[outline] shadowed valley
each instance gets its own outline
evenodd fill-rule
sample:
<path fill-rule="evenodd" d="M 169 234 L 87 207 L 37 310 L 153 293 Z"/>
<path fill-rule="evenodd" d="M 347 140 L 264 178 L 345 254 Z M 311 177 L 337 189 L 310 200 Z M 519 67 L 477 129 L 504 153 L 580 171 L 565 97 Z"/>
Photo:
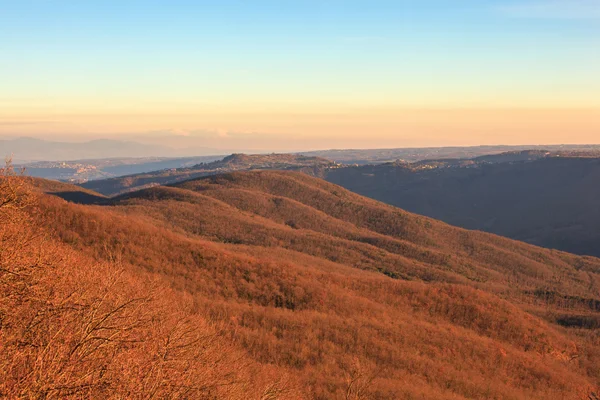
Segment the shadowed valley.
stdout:
<path fill-rule="evenodd" d="M 553 248 L 580 254 L 600 256 L 600 234 L 597 228 L 600 224 L 600 159 L 597 154 L 584 153 L 575 155 L 571 152 L 564 155 L 544 152 L 525 152 L 483 157 L 470 160 L 445 160 L 421 162 L 413 164 L 393 163 L 327 170 L 325 176 L 327 180 L 360 194 L 461 227 L 486 231 L 548 248 Z"/>

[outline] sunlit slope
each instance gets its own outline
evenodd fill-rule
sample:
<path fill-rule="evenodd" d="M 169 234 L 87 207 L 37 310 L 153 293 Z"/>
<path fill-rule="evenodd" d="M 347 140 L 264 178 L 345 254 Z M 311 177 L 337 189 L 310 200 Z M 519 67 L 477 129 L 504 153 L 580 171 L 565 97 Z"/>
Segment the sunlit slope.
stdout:
<path fill-rule="evenodd" d="M 0 169 L 0 399 L 138 399 L 152 397 L 167 399 L 185 398 L 270 399 L 305 399 L 298 389 L 295 378 L 272 366 L 262 365 L 247 354 L 238 343 L 223 335 L 220 327 L 195 311 L 193 298 L 169 287 L 170 283 L 121 262 L 107 246 L 103 257 L 70 245 L 56 236 L 62 225 L 53 213 L 61 209 L 68 215 L 76 215 L 75 205 L 62 201 L 54 194 L 79 192 L 66 185 L 40 181 L 32 181 L 19 175 L 9 166 Z M 87 214 L 79 220 L 85 224 L 95 222 Z M 46 190 L 54 195 L 39 194 Z M 84 231 L 92 233 L 88 225 Z"/>
<path fill-rule="evenodd" d="M 554 287 L 572 295 L 598 294 L 598 283 L 590 278 L 589 271 L 600 272 L 600 259 L 576 257 L 566 253 L 547 250 L 488 234 L 460 229 L 368 199 L 321 180 L 297 173 L 268 171 L 223 175 L 182 183 L 173 188 L 161 188 L 137 193 L 130 197 L 118 199 L 117 204 L 136 204 L 136 197 L 157 196 L 195 212 L 196 217 L 177 218 L 177 205 L 165 207 L 166 219 L 180 228 L 206 236 L 212 235 L 224 241 L 236 239 L 239 243 L 274 246 L 269 241 L 277 241 L 279 247 L 294 247 L 306 253 L 328 246 L 328 240 L 333 241 L 335 249 L 348 249 L 336 252 L 332 257 L 344 257 L 345 252 L 354 250 L 372 261 L 370 269 L 425 280 L 455 279 L 477 287 L 518 286 L 529 289 L 539 289 L 554 277 L 557 282 Z M 296 244 L 300 240 L 310 240 L 310 245 Z"/>
<path fill-rule="evenodd" d="M 547 250 L 487 234 L 462 230 L 370 200 L 318 179 L 298 173 L 265 171 L 234 173 L 184 182 L 172 187 L 156 187 L 112 199 L 109 205 L 82 206 L 46 196 L 43 209 L 63 240 L 77 250 L 101 259 L 116 258 L 133 271 L 157 277 L 183 295 L 194 298 L 196 312 L 227 327 L 230 338 L 243 346 L 257 362 L 276 365 L 300 378 L 309 397 L 321 399 L 340 398 L 359 387 L 368 398 L 448 398 L 579 399 L 592 393 L 600 382 L 600 348 L 595 330 L 575 327 L 594 323 L 600 314 L 599 285 L 600 260 Z"/>

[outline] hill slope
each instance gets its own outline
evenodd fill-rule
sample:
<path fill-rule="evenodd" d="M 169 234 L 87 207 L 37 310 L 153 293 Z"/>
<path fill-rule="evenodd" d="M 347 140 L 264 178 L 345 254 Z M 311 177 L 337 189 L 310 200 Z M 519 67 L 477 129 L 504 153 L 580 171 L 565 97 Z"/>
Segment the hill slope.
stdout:
<path fill-rule="evenodd" d="M 600 383 L 600 345 L 597 334 L 600 311 L 600 260 L 542 249 L 485 233 L 466 231 L 359 196 L 319 179 L 295 172 L 256 171 L 224 174 L 126 194 L 97 205 L 77 205 L 49 195 L 42 197 L 43 214 L 51 221 L 62 241 L 75 251 L 101 261 L 117 258 L 133 274 L 153 277 L 181 296 L 193 298 L 194 313 L 224 327 L 229 340 L 243 347 L 255 362 L 277 366 L 281 372 L 298 377 L 308 398 L 428 398 L 577 399 L 592 395 Z"/>
<path fill-rule="evenodd" d="M 289 377 L 283 372 L 253 361 L 240 345 L 226 339 L 219 327 L 194 311 L 191 299 L 171 289 L 166 282 L 126 267 L 115 258 L 103 261 L 61 242 L 48 227 L 59 225 L 42 212 L 41 205 L 58 198 L 38 193 L 65 189 L 72 193 L 82 193 L 67 185 L 36 180 L 36 191 L 31 186 L 31 180 L 15 175 L 10 167 L 0 169 L 0 398 L 88 399 L 197 398 L 265 399 L 302 398 Z"/>
<path fill-rule="evenodd" d="M 482 230 L 538 245 L 581 254 L 600 256 L 600 232 L 597 228 L 600 224 L 600 158 L 564 157 L 547 157 L 527 162 L 489 163 L 497 161 L 489 157 L 483 157 L 483 163 L 441 168 L 402 164 L 389 164 L 338 169 L 328 169 L 325 176 L 327 180 L 360 194 L 424 215 L 466 228 Z"/>

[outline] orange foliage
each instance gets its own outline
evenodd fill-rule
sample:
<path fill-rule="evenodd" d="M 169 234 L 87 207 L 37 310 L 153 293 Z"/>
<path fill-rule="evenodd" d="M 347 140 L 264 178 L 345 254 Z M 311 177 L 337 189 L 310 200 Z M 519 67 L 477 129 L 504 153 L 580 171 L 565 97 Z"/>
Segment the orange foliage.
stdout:
<path fill-rule="evenodd" d="M 105 201 L 104 205 L 76 205 L 51 196 L 41 196 L 41 214 L 30 218 L 49 222 L 64 244 L 53 244 L 94 265 L 120 264 L 126 285 L 108 292 L 115 294 L 114 306 L 128 299 L 149 296 L 155 306 L 145 306 L 128 315 L 144 320 L 147 312 L 167 319 L 159 326 L 177 326 L 169 316 L 177 310 L 205 330 L 221 332 L 216 353 L 236 354 L 237 345 L 245 349 L 248 367 L 237 371 L 249 389 L 261 391 L 267 383 L 251 379 L 264 374 L 268 383 L 292 375 L 299 379 L 304 394 L 313 399 L 454 399 L 477 398 L 500 399 L 584 399 L 597 393 L 600 377 L 600 338 L 597 331 L 559 324 L 557 316 L 599 318 L 600 260 L 537 248 L 491 235 L 462 230 L 369 200 L 322 181 L 298 173 L 256 172 L 232 174 L 181 183 L 173 187 L 149 189 Z M 150 362 L 142 356 L 156 353 L 165 331 L 150 330 L 138 356 L 140 366 Z M 79 281 L 88 288 L 101 278 L 86 267 L 88 280 L 66 267 L 65 282 Z M 137 382 L 131 393 L 147 388 L 125 373 L 125 382 Z M 205 382 L 227 378 L 208 374 Z M 238 365 L 229 359 L 221 360 L 224 366 Z M 157 287 L 150 295 L 148 286 Z M 295 393 L 280 395 L 287 399 Z"/>
<path fill-rule="evenodd" d="M 136 275 L 118 263 L 96 261 L 56 241 L 39 223 L 45 217 L 36 212 L 36 197 L 25 179 L 19 176 L 8 166 L 0 173 L 0 398 L 42 398 L 46 399 L 79 398 L 115 399 L 130 398 L 206 398 L 259 399 L 296 398 L 294 383 L 278 370 L 257 364 L 232 342 L 224 339 L 223 328 L 210 323 L 192 311 L 193 300 L 174 292 L 158 281 Z"/>

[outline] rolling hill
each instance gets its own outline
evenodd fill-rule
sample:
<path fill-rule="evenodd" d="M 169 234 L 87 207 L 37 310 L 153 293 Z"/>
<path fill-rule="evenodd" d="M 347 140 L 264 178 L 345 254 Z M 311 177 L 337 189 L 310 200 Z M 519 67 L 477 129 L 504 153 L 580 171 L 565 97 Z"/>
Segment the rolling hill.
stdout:
<path fill-rule="evenodd" d="M 223 338 L 222 328 L 193 312 L 193 303 L 179 292 L 175 292 L 159 280 L 126 267 L 116 259 L 105 261 L 76 250 L 58 240 L 50 225 L 56 223 L 42 212 L 42 205 L 47 199 L 43 192 L 60 193 L 66 189 L 70 193 L 92 194 L 67 185 L 38 180 L 31 186 L 31 181 L 14 174 L 11 168 L 1 168 L 0 177 L 0 397 L 10 399 L 22 398 L 73 399 L 211 398 L 254 399 L 302 398 L 294 386 L 294 378 L 252 360 L 238 345 Z"/>
<path fill-rule="evenodd" d="M 598 333 L 600 313 L 600 259 L 548 250 L 486 233 L 464 230 L 357 195 L 333 184 L 293 171 L 253 171 L 229 173 L 149 188 L 108 199 L 69 202 L 53 194 L 80 190 L 38 185 L 43 193 L 38 196 L 39 211 L 29 217 L 52 227 L 52 241 L 61 251 L 100 265 L 93 270 L 99 274 L 117 264 L 132 285 L 149 287 L 145 280 L 150 280 L 172 303 L 188 301 L 184 314 L 218 330 L 227 354 L 240 354 L 248 368 L 236 371 L 253 389 L 270 386 L 248 378 L 248 371 L 263 369 L 273 383 L 289 382 L 280 398 L 347 399 L 475 399 L 588 399 L 598 395 L 600 352 Z M 67 257 L 59 267 L 71 272 L 78 264 Z M 97 276 L 92 274 L 81 282 L 66 281 L 70 286 L 89 285 Z M 129 375 L 133 367 L 126 363 L 119 366 Z M 222 361 L 225 370 L 233 365 L 228 358 Z"/>
<path fill-rule="evenodd" d="M 600 233 L 597 228 L 600 224 L 600 159 L 597 155 L 572 157 L 571 153 L 561 154 L 528 153 L 511 153 L 495 156 L 486 156 L 471 160 L 447 160 L 411 164 L 393 163 L 327 170 L 325 176 L 327 180 L 360 194 L 461 227 L 486 231 L 548 248 L 553 248 L 580 254 L 600 256 Z"/>

